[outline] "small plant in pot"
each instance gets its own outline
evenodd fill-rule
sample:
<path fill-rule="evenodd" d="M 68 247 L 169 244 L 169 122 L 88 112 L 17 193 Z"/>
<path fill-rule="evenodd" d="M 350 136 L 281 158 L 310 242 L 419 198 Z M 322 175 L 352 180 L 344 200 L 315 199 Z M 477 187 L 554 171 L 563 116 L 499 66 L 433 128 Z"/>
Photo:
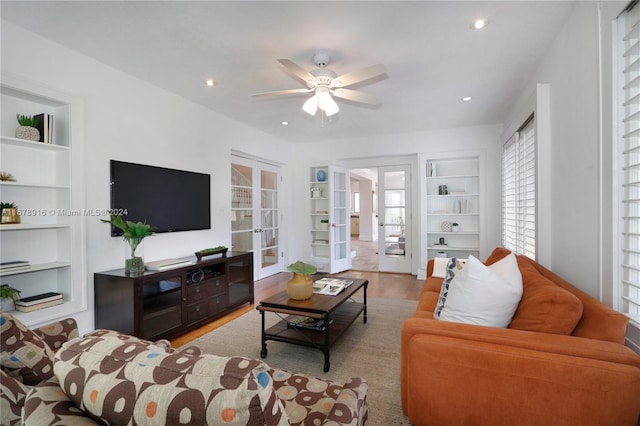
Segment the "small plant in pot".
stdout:
<path fill-rule="evenodd" d="M 5 284 L 0 285 L 0 310 L 4 312 L 11 311 L 15 309 L 15 302 L 20 299 L 20 291 L 12 287 L 5 283 Z"/>
<path fill-rule="evenodd" d="M 459 224 L 454 222 L 453 224 L 452 222 L 452 232 L 458 232 L 459 228 Z"/>
<path fill-rule="evenodd" d="M 15 203 L 9 202 L 0 202 L 1 224 L 16 224 L 20 223 L 20 217 L 18 213 L 18 207 Z"/>
<path fill-rule="evenodd" d="M 327 230 L 329 227 L 329 220 L 327 219 L 321 219 L 320 222 L 320 229 Z"/>
<path fill-rule="evenodd" d="M 313 293 L 313 282 L 310 275 L 317 273 L 317 268 L 313 265 L 307 264 L 301 261 L 297 261 L 286 268 L 294 274 L 293 278 L 287 282 L 286 290 L 289 298 L 297 300 L 305 300 L 311 297 Z"/>
<path fill-rule="evenodd" d="M 26 115 L 17 114 L 17 120 L 19 125 L 16 129 L 16 138 L 29 140 L 34 141 L 40 141 L 40 133 L 37 127 L 39 124 L 39 119 L 35 117 Z"/>
<path fill-rule="evenodd" d="M 126 221 L 120 215 L 111 215 L 111 220 L 101 219 L 102 222 L 108 223 L 119 229 L 123 232 L 123 237 L 130 247 L 130 256 L 125 261 L 125 273 L 139 273 L 144 271 L 144 261 L 142 256 L 136 256 L 136 250 L 145 238 L 154 234 L 151 225 L 141 222 Z"/>

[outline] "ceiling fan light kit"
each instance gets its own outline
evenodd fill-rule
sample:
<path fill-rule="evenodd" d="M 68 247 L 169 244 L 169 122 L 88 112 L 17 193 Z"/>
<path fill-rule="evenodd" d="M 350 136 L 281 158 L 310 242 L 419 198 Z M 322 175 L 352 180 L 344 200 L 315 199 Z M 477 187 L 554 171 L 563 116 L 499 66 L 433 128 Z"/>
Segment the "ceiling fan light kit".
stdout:
<path fill-rule="evenodd" d="M 309 72 L 288 59 L 277 59 L 283 66 L 296 77 L 307 85 L 307 89 L 292 89 L 252 94 L 251 97 L 313 93 L 311 97 L 305 101 L 302 107 L 303 111 L 314 116 L 319 108 L 327 116 L 331 116 L 339 112 L 339 108 L 333 97 L 341 98 L 349 101 L 377 106 L 381 103 L 373 96 L 355 90 L 347 89 L 345 87 L 361 83 L 374 78 L 386 76 L 386 68 L 379 64 L 356 71 L 337 76 L 335 72 L 324 67 L 331 61 L 328 54 L 318 53 L 313 56 L 313 61 L 318 68 Z"/>

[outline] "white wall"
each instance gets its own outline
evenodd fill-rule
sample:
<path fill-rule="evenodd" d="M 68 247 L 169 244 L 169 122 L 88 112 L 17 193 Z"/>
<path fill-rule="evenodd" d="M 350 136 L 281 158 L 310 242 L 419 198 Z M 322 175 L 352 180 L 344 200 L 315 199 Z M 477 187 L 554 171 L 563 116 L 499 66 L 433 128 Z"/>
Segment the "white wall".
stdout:
<path fill-rule="evenodd" d="M 550 176 L 551 187 L 549 193 L 540 193 L 541 204 L 549 206 L 550 212 L 541 212 L 551 217 L 550 241 L 540 242 L 550 248 L 548 267 L 573 284 L 597 298 L 602 298 L 611 304 L 612 280 L 601 278 L 603 269 L 611 271 L 610 239 L 611 235 L 611 198 L 603 191 L 610 191 L 611 155 L 602 156 L 603 144 L 610 144 L 610 137 L 605 136 L 606 142 L 601 139 L 603 117 L 608 116 L 610 133 L 610 111 L 602 101 L 611 98 L 610 82 L 602 81 L 603 75 L 610 75 L 610 69 L 598 69 L 603 58 L 610 65 L 610 21 L 615 15 L 611 10 L 621 11 L 626 2 L 578 2 L 563 29 L 550 47 L 513 110 L 519 110 L 540 82 L 549 84 L 551 122 L 550 163 L 539 164 L 538 174 Z M 599 10 L 603 5 L 608 11 L 606 18 L 600 21 Z M 602 179 L 606 179 L 608 184 L 602 185 Z"/>
<path fill-rule="evenodd" d="M 87 208 L 109 208 L 109 160 L 114 159 L 179 169 L 192 170 L 211 174 L 212 186 L 212 229 L 207 231 L 195 231 L 156 235 L 145 240 L 144 254 L 147 261 L 191 255 L 198 249 L 219 245 L 230 245 L 230 149 L 251 153 L 255 156 L 290 163 L 292 151 L 289 144 L 224 117 L 133 77 L 126 75 L 2 20 L 2 70 L 84 98 L 84 131 L 83 140 L 85 151 L 85 175 L 72 178 L 85 180 Z M 76 316 L 82 333 L 94 328 L 93 300 L 93 272 L 124 267 L 123 240 L 109 237 L 109 227 L 94 217 L 86 218 L 87 264 L 87 284 L 90 310 Z"/>
<path fill-rule="evenodd" d="M 412 273 L 417 275 L 420 268 L 424 269 L 426 250 L 423 245 L 425 231 L 420 228 L 420 182 L 418 158 L 421 154 L 426 155 L 454 151 L 481 151 L 486 161 L 481 171 L 485 179 L 485 188 L 481 188 L 486 209 L 482 225 L 487 237 L 485 244 L 486 249 L 481 250 L 481 257 L 494 248 L 500 245 L 501 225 L 501 176 L 500 135 L 502 131 L 502 125 L 480 126 L 391 135 L 380 135 L 376 137 L 358 138 L 293 146 L 297 165 L 292 172 L 297 177 L 294 181 L 293 192 L 301 197 L 306 197 L 308 186 L 308 169 L 311 165 L 338 164 L 353 168 L 363 168 L 395 164 L 412 164 L 413 232 L 413 250 Z M 308 224 L 307 216 L 303 214 L 304 208 L 294 219 L 294 226 L 300 238 L 292 242 L 291 253 L 308 254 L 309 239 L 306 231 Z M 303 200 L 295 198 L 298 203 Z"/>

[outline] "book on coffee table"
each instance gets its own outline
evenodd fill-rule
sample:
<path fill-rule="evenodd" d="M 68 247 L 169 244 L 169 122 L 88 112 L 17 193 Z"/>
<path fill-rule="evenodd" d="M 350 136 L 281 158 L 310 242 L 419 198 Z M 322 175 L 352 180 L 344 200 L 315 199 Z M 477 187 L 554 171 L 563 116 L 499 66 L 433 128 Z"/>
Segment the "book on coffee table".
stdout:
<path fill-rule="evenodd" d="M 328 295 L 334 296 L 338 294 L 343 290 L 348 287 L 353 283 L 353 280 L 346 279 L 330 278 L 323 278 L 314 282 L 313 286 L 315 294 Z"/>

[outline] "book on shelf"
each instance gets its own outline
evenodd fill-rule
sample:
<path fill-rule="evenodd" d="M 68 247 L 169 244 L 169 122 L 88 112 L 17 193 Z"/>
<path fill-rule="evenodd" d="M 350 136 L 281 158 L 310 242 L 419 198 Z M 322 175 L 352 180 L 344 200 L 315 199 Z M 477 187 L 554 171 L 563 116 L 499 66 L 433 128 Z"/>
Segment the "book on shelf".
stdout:
<path fill-rule="evenodd" d="M 28 297 L 22 298 L 15 302 L 16 306 L 30 306 L 55 300 L 61 300 L 63 297 L 61 293 L 51 292 L 44 293 Z"/>
<path fill-rule="evenodd" d="M 40 137 L 39 141 L 50 144 L 52 143 L 53 135 L 53 115 L 44 113 L 33 116 L 39 120 L 36 128 L 40 131 Z"/>
<path fill-rule="evenodd" d="M 22 312 L 30 312 L 41 309 L 62 304 L 64 301 L 62 297 L 55 299 L 44 302 L 39 303 L 26 306 L 20 305 L 16 302 L 15 307 L 16 310 Z"/>
<path fill-rule="evenodd" d="M 320 319 L 303 316 L 290 316 L 286 319 L 288 327 L 291 327 L 319 331 L 324 331 L 326 327 L 325 320 L 321 318 Z M 330 325 L 333 321 L 332 319 L 329 322 Z"/>
<path fill-rule="evenodd" d="M 13 270 L 30 268 L 31 264 L 27 261 L 11 261 L 9 262 L 4 262 L 0 263 L 0 272 L 13 271 Z"/>
<path fill-rule="evenodd" d="M 328 295 L 334 296 L 338 294 L 343 290 L 353 284 L 353 280 L 348 279 L 336 278 L 326 278 L 326 277 L 315 281 L 313 285 L 315 294 Z"/>

